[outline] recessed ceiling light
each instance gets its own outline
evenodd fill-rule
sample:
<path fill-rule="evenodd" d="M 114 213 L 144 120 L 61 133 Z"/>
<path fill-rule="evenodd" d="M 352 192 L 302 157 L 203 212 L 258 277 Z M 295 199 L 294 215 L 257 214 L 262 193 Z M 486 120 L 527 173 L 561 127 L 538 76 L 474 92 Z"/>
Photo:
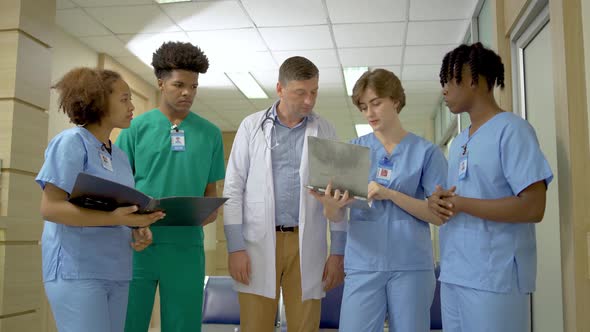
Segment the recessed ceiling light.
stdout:
<path fill-rule="evenodd" d="M 360 137 L 373 132 L 373 130 L 369 124 L 355 124 L 355 128 L 357 135 L 357 137 Z"/>
<path fill-rule="evenodd" d="M 348 96 L 352 96 L 352 91 L 355 84 L 358 79 L 362 74 L 368 70 L 368 67 L 344 67 L 343 71 L 345 80 L 346 88 Z"/>
<path fill-rule="evenodd" d="M 267 99 L 269 98 L 264 91 L 252 76 L 249 72 L 225 72 L 226 75 L 238 88 L 248 99 Z"/>

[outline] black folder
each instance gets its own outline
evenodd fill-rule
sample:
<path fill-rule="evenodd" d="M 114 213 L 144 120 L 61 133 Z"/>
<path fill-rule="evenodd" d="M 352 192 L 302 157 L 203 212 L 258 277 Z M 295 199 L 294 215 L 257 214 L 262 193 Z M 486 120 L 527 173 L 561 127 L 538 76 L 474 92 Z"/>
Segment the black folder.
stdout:
<path fill-rule="evenodd" d="M 181 196 L 155 199 L 133 188 L 102 178 L 85 173 L 79 173 L 69 199 L 72 204 L 86 208 L 104 211 L 112 211 L 119 207 L 137 205 L 139 210 L 135 213 L 145 214 L 163 210 L 166 214 L 165 218 L 150 226 L 199 226 L 217 209 L 228 199 L 221 197 L 203 197 Z"/>

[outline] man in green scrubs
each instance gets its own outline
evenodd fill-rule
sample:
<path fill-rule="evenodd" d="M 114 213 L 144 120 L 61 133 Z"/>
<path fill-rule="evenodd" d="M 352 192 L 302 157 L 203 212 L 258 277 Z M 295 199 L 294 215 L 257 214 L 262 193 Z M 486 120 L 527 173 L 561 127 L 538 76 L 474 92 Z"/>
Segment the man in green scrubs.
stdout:
<path fill-rule="evenodd" d="M 224 163 L 222 137 L 219 128 L 190 110 L 196 94 L 199 75 L 205 73 L 209 67 L 208 59 L 199 48 L 189 43 L 169 42 L 164 44 L 154 53 L 152 62 L 161 95 L 159 107 L 135 118 L 130 127 L 121 132 L 115 144 L 128 154 L 134 174 L 137 189 L 155 198 L 174 196 L 217 196 L 216 182 L 224 178 Z M 168 216 L 152 228 L 154 244 L 133 257 L 133 279 L 130 286 L 125 332 L 147 332 L 149 325 L 157 285 L 160 290 L 162 332 L 189 332 L 201 331 L 201 316 L 205 270 L 204 239 L 203 227 L 193 226 L 165 226 Z M 217 215 L 216 211 L 208 218 L 206 223 L 214 222 Z"/>

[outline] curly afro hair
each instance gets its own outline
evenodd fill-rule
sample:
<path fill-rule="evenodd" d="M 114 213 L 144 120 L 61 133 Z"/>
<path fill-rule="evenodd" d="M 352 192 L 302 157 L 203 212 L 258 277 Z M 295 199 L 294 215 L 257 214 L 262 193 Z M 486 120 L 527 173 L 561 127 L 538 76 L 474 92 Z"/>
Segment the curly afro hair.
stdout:
<path fill-rule="evenodd" d="M 58 106 L 60 110 L 67 114 L 71 122 L 77 125 L 86 125 L 96 123 L 100 123 L 102 118 L 108 113 L 108 98 L 112 91 L 112 85 L 118 80 L 123 78 L 116 72 L 108 70 L 93 69 L 85 67 L 81 67 L 73 69 L 64 75 L 52 88 L 58 90 L 59 94 Z"/>
<path fill-rule="evenodd" d="M 439 76 L 441 86 L 447 83 L 454 78 L 459 84 L 462 79 L 462 70 L 464 65 L 469 66 L 473 82 L 478 83 L 480 74 L 486 79 L 488 90 L 490 90 L 496 85 L 503 89 L 505 85 L 504 80 L 504 67 L 501 57 L 493 51 L 484 47 L 480 42 L 469 45 L 463 44 L 446 54 L 443 60 Z"/>
<path fill-rule="evenodd" d="M 165 42 L 153 53 L 152 64 L 156 77 L 159 79 L 166 77 L 174 70 L 185 70 L 200 73 L 206 73 L 209 67 L 209 61 L 207 57 L 200 48 L 189 43 L 177 42 Z"/>

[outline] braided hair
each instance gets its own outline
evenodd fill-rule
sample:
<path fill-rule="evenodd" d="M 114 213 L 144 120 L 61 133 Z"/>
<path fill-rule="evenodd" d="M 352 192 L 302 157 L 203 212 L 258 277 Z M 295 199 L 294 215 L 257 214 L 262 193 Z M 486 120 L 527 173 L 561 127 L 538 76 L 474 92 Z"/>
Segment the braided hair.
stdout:
<path fill-rule="evenodd" d="M 486 48 L 479 42 L 471 45 L 462 44 L 446 54 L 443 60 L 439 74 L 441 87 L 443 86 L 455 77 L 457 83 L 460 83 L 462 79 L 462 70 L 464 65 L 468 66 L 470 70 L 473 82 L 477 84 L 479 80 L 479 75 L 482 75 L 486 80 L 489 92 L 496 85 L 503 89 L 505 85 L 504 82 L 504 67 L 501 57 L 492 50 Z"/>

